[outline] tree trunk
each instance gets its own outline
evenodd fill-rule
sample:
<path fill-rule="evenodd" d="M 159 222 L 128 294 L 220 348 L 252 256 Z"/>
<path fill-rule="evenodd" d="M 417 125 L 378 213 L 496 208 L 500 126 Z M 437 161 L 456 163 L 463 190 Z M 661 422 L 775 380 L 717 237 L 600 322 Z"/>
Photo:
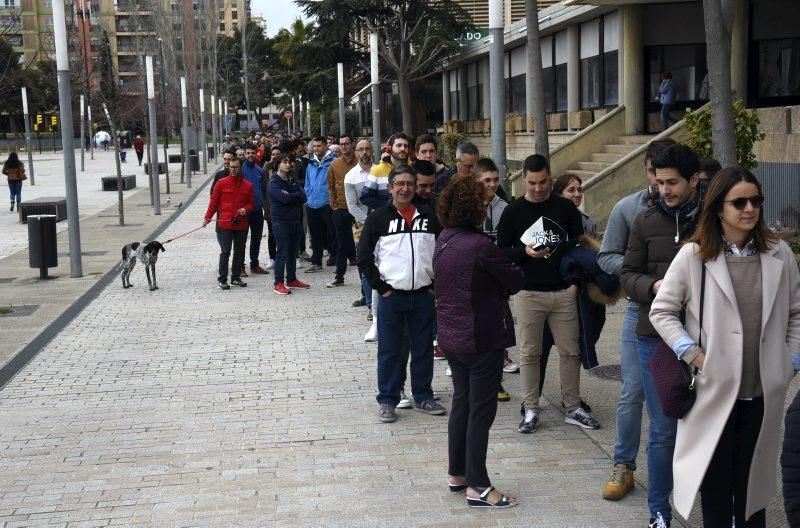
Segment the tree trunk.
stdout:
<path fill-rule="evenodd" d="M 712 144 L 715 158 L 725 167 L 737 164 L 737 157 L 731 86 L 731 69 L 730 65 L 731 49 L 731 26 L 730 9 L 723 10 L 723 3 L 727 4 L 729 0 L 703 0 L 704 16 L 711 106 Z"/>
<path fill-rule="evenodd" d="M 549 157 L 549 141 L 545 106 L 544 87 L 538 18 L 538 8 L 536 0 L 526 0 L 527 48 L 528 71 L 531 76 L 527 81 L 527 88 L 532 98 L 531 108 L 534 120 L 534 152 Z"/>
<path fill-rule="evenodd" d="M 397 74 L 398 82 L 397 80 L 402 118 L 402 130 L 409 135 L 414 136 L 413 117 L 413 111 L 412 107 L 409 81 L 401 75 Z"/>

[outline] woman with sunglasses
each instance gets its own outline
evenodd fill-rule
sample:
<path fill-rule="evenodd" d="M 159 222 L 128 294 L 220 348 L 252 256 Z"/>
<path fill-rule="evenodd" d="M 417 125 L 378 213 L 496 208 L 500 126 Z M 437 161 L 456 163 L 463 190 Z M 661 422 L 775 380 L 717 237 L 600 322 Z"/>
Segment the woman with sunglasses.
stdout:
<path fill-rule="evenodd" d="M 800 272 L 790 248 L 774 237 L 765 225 L 761 186 L 752 173 L 738 166 L 720 170 L 710 185 L 696 233 L 673 260 L 651 306 L 650 319 L 655 329 L 681 360 L 698 369 L 695 380 L 696 403 L 678 424 L 673 464 L 675 508 L 687 519 L 697 494 L 700 490 L 704 526 L 730 526 L 733 519 L 737 528 L 766 526 L 765 508 L 776 493 L 776 469 L 780 428 L 787 386 L 799 366 L 797 354 L 800 349 Z M 704 307 L 700 321 L 700 298 L 704 282 Z"/>

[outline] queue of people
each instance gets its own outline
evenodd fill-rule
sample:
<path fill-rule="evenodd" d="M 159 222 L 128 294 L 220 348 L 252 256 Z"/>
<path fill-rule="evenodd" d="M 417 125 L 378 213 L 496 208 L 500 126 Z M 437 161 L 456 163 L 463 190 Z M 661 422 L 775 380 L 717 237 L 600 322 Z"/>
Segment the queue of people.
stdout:
<path fill-rule="evenodd" d="M 245 146 L 246 174 L 242 177 L 236 152 L 225 152 L 226 171 L 216 182 L 203 225 L 216 214 L 221 250 L 218 282 L 226 285 L 231 245 L 234 255 L 230 284 L 240 285 L 246 235 L 262 236 L 251 224 L 270 219 L 276 245 L 274 292 L 283 295 L 310 287 L 295 276 L 309 231 L 312 251 L 306 273 L 323 272 L 323 264 L 336 268 L 328 288 L 343 286 L 348 265 L 358 264 L 358 298 L 351 304 L 368 307 L 366 342 L 377 342 L 377 419 L 384 424 L 398 421 L 397 409 L 413 408 L 435 417 L 448 414 L 432 387 L 434 359 L 446 359 L 454 388 L 448 425 L 448 490 L 465 494 L 469 507 L 513 508 L 520 500 L 493 487 L 486 466 L 488 440 L 499 402 L 511 399 L 501 382 L 505 373 L 519 372 L 522 386 L 519 433 L 534 434 L 540 426 L 540 400 L 550 349 L 557 346 L 563 422 L 586 429 L 601 427 L 581 393 L 581 373 L 600 364 L 595 347 L 605 324 L 605 306 L 627 296 L 620 343 L 622 387 L 617 405 L 613 467 L 601 495 L 610 501 L 621 500 L 633 489 L 644 408 L 649 416 L 647 448 L 649 528 L 669 528 L 673 517 L 670 495 L 678 513 L 687 518 L 699 491 L 705 526 L 765 527 L 765 507 L 776 492 L 776 468 L 783 406 L 788 383 L 800 368 L 800 277 L 792 251 L 765 226 L 762 189 L 752 173 L 739 167 L 720 167 L 671 140 L 652 142 L 645 152 L 643 189 L 619 200 L 612 210 L 601 240 L 597 222 L 582 209 L 583 181 L 569 172 L 553 177 L 547 157 L 535 153 L 524 160 L 521 175 L 525 193 L 513 201 L 505 198 L 496 164 L 469 142 L 458 147 L 455 167 L 449 169 L 438 159 L 436 138 L 425 135 L 413 142 L 405 133 L 392 134 L 378 163 L 373 163 L 374 144 L 348 136 L 283 143 L 266 163 L 269 176 L 255 169 L 259 151 Z M 678 419 L 664 406 L 663 371 L 653 370 L 654 356 L 666 346 L 692 375 L 696 400 L 688 413 Z M 796 457 L 785 457 L 786 498 L 787 510 L 800 511 Z M 258 243 L 252 240 L 250 270 L 258 269 Z M 507 349 L 518 344 L 519 364 L 512 362 Z M 787 416 L 787 435 L 798 431 Z M 410 373 L 410 394 L 406 393 L 407 369 Z"/>

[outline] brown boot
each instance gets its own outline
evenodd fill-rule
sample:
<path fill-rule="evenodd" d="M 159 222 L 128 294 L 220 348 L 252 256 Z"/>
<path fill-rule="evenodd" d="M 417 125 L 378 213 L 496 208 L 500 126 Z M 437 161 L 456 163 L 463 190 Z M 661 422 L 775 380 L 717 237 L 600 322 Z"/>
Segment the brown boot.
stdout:
<path fill-rule="evenodd" d="M 609 500 L 619 500 L 625 497 L 626 494 L 634 488 L 634 484 L 633 471 L 629 469 L 626 464 L 618 464 L 613 467 L 611 475 L 603 490 L 603 498 Z"/>

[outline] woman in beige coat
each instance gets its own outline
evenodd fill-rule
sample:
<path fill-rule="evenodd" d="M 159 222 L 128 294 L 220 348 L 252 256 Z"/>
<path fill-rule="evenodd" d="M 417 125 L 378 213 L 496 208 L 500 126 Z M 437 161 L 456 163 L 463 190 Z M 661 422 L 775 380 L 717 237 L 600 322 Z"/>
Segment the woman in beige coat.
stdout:
<path fill-rule="evenodd" d="M 701 369 L 696 378 L 697 403 L 678 424 L 673 466 L 675 507 L 684 517 L 688 517 L 696 495 L 700 491 L 705 526 L 730 526 L 733 518 L 737 528 L 765 526 L 764 508 L 775 494 L 778 440 L 787 386 L 798 367 L 796 353 L 800 351 L 800 272 L 790 248 L 783 242 L 774 239 L 764 222 L 762 189 L 753 175 L 744 169 L 732 166 L 717 174 L 707 193 L 704 211 L 693 239 L 680 250 L 670 267 L 652 304 L 650 319 L 656 330 L 681 359 Z M 698 345 L 701 276 L 704 263 L 706 268 L 705 299 L 702 326 L 702 350 Z M 679 317 L 685 307 L 685 327 Z"/>

